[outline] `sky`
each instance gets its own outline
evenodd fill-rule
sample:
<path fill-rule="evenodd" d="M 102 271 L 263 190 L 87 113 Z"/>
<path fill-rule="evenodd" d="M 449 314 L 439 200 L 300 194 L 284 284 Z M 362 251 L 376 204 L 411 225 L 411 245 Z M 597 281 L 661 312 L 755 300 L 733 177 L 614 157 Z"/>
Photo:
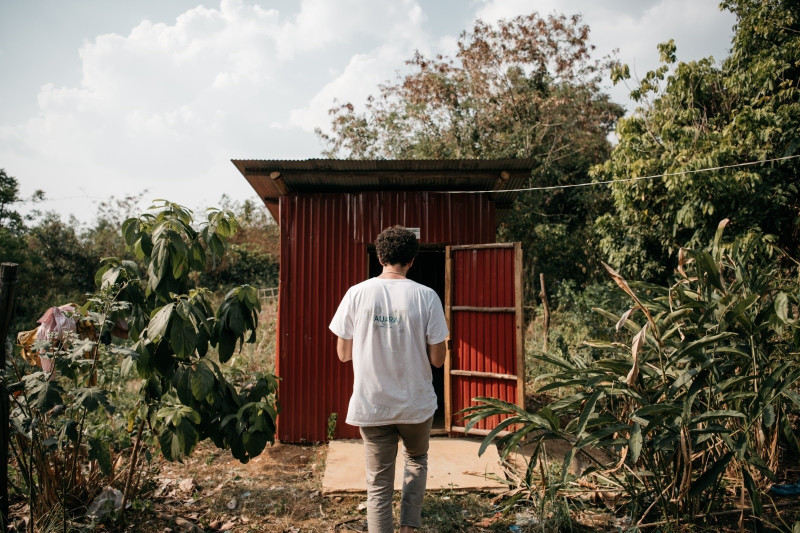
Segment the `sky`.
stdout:
<path fill-rule="evenodd" d="M 155 199 L 168 199 L 200 212 L 226 195 L 236 201 L 259 199 L 230 159 L 305 159 L 321 157 L 324 146 L 313 130 L 329 126 L 328 110 L 338 101 L 360 105 L 385 82 L 396 80 L 416 50 L 428 56 L 453 55 L 459 34 L 470 29 L 477 18 L 489 23 L 533 12 L 582 14 L 598 57 L 613 53 L 640 76 L 659 65 L 656 44 L 675 39 L 678 60 L 689 61 L 711 56 L 720 63 L 728 54 L 735 17 L 718 9 L 718 0 L 53 0 L 0 0 L 0 167 L 18 180 L 23 199 L 42 189 L 47 199 L 35 205 L 27 201 L 14 206 L 19 211 L 44 210 L 85 225 L 94 221 L 100 201 L 139 195 L 144 209 Z M 612 99 L 633 110 L 626 87 L 607 84 Z"/>

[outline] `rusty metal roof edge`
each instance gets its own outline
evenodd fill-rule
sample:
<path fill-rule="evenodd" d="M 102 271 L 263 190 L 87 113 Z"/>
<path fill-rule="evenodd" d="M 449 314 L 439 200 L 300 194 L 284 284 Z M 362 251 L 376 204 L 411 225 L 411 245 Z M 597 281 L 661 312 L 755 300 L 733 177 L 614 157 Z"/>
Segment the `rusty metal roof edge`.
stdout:
<path fill-rule="evenodd" d="M 522 159 L 435 159 L 391 160 L 387 159 L 365 160 L 330 159 L 284 160 L 232 159 L 231 161 L 244 175 L 248 172 L 281 171 L 321 171 L 334 172 L 361 171 L 450 170 L 526 170 L 536 167 L 535 160 L 530 158 Z"/>

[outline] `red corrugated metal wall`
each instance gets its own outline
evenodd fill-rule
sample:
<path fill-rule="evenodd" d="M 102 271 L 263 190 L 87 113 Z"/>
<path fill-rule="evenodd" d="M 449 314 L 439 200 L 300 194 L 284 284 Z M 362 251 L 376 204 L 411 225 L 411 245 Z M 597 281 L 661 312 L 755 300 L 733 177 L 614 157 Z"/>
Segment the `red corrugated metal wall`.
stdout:
<path fill-rule="evenodd" d="M 280 378 L 279 395 L 282 411 L 278 420 L 278 438 L 284 442 L 313 442 L 326 440 L 329 415 L 339 415 L 335 438 L 359 438 L 358 429 L 344 423 L 353 379 L 351 363 L 339 363 L 335 350 L 335 336 L 326 328 L 347 288 L 367 278 L 367 247 L 384 228 L 393 225 L 420 228 L 420 244 L 443 245 L 486 243 L 495 242 L 495 206 L 487 196 L 479 194 L 446 194 L 422 192 L 380 191 L 342 194 L 291 194 L 280 199 L 281 250 L 280 291 L 276 373 Z"/>
<path fill-rule="evenodd" d="M 451 375 L 452 413 L 472 405 L 472 398 L 480 396 L 497 398 L 512 403 L 518 403 L 518 378 L 518 374 L 517 303 L 515 297 L 515 272 L 516 250 L 512 247 L 485 249 L 453 250 L 453 293 L 451 319 L 451 336 L 453 344 L 450 365 L 451 371 L 471 373 L 487 373 L 508 376 L 504 378 L 487 376 Z M 487 430 L 495 427 L 500 421 L 499 417 L 492 417 L 478 423 L 474 427 Z M 494 309 L 492 313 L 467 310 L 456 310 L 457 307 Z M 454 415 L 453 424 L 457 426 L 465 426 L 458 415 Z M 501 312 L 498 308 L 508 309 Z"/>

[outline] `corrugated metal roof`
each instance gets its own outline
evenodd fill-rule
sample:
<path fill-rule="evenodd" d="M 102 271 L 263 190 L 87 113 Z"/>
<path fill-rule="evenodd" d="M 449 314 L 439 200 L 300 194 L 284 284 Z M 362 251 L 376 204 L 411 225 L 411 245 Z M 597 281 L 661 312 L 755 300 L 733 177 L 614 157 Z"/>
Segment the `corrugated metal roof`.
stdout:
<path fill-rule="evenodd" d="M 502 159 L 486 160 L 470 159 L 448 160 L 360 160 L 308 159 L 304 160 L 231 160 L 278 220 L 277 201 L 280 196 L 293 193 L 359 192 L 388 190 L 419 191 L 438 191 L 449 193 L 456 191 L 494 191 L 491 196 L 497 204 L 498 215 L 502 216 L 503 209 L 509 207 L 516 193 L 501 191 L 526 187 L 535 161 L 531 159 Z"/>
<path fill-rule="evenodd" d="M 415 171 L 448 170 L 464 170 L 468 171 L 483 170 L 530 170 L 535 164 L 535 159 L 497 159 L 483 160 L 479 159 L 435 160 L 350 160 L 328 159 L 309 159 L 305 160 L 231 160 L 244 174 L 244 169 L 251 171 L 328 171 L 336 172 L 359 171 L 387 171 L 392 170 Z"/>

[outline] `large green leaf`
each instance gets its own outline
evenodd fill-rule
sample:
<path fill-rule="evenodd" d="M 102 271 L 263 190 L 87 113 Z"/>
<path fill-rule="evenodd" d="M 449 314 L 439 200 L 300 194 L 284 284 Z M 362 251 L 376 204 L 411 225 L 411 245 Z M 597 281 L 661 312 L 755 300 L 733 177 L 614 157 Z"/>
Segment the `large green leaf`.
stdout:
<path fill-rule="evenodd" d="M 719 334 L 709 335 L 701 338 L 684 345 L 671 356 L 671 361 L 677 361 L 690 354 L 701 351 L 707 347 L 736 336 L 736 332 L 724 332 Z"/>
<path fill-rule="evenodd" d="M 74 402 L 90 412 L 94 411 L 101 405 L 109 414 L 113 414 L 115 410 L 114 406 L 110 403 L 107 391 L 98 387 L 89 387 L 87 388 L 78 388 L 73 390 L 72 393 L 75 397 Z"/>
<path fill-rule="evenodd" d="M 775 424 L 776 420 L 776 415 L 775 410 L 772 404 L 767 404 L 762 411 L 762 422 L 766 428 L 770 428 Z"/>
<path fill-rule="evenodd" d="M 243 446 L 248 455 L 247 459 L 254 457 L 260 454 L 270 440 L 270 436 L 265 432 L 256 431 L 258 432 L 246 432 L 242 434 L 242 440 Z"/>
<path fill-rule="evenodd" d="M 191 391 L 195 399 L 202 400 L 206 398 L 212 391 L 216 382 L 215 374 L 203 363 L 199 363 L 191 373 Z"/>
<path fill-rule="evenodd" d="M 111 455 L 109 449 L 109 443 L 106 439 L 95 438 L 93 437 L 89 439 L 89 452 L 88 456 L 90 460 L 96 460 L 101 470 L 104 475 L 110 475 L 112 466 L 111 461 Z"/>
<path fill-rule="evenodd" d="M 634 423 L 631 428 L 630 436 L 628 445 L 631 453 L 631 461 L 635 464 L 637 463 L 641 452 L 643 440 L 641 424 Z"/>
<path fill-rule="evenodd" d="M 175 307 L 175 303 L 169 303 L 159 308 L 155 309 L 147 326 L 148 338 L 157 342 L 166 332 Z"/>
<path fill-rule="evenodd" d="M 589 398 L 586 402 L 579 418 L 576 432 L 577 438 L 582 438 L 588 421 L 594 414 L 596 404 L 598 400 L 604 396 L 604 390 L 596 390 Z"/>
<path fill-rule="evenodd" d="M 169 329 L 170 335 L 169 344 L 176 356 L 183 358 L 187 358 L 192 355 L 195 349 L 198 336 L 194 326 L 191 320 L 186 319 L 176 316 L 173 319 Z"/>
<path fill-rule="evenodd" d="M 162 421 L 164 425 L 169 425 L 176 426 L 181 424 L 185 419 L 195 424 L 200 424 L 202 419 L 199 413 L 189 406 L 177 404 L 169 404 L 159 409 L 156 415 L 158 419 Z"/>
<path fill-rule="evenodd" d="M 631 427 L 626 424 L 616 424 L 599 429 L 589 434 L 584 438 L 579 440 L 575 445 L 575 449 L 581 449 L 595 444 L 616 433 L 626 433 L 630 431 Z"/>
<path fill-rule="evenodd" d="M 750 497 L 752 510 L 755 520 L 753 520 L 753 527 L 756 532 L 760 532 L 764 529 L 762 524 L 763 510 L 760 493 L 754 482 L 750 473 L 749 472 L 747 465 L 742 465 L 741 471 L 745 486 Z"/>
<path fill-rule="evenodd" d="M 219 361 L 223 363 L 227 362 L 234 353 L 236 345 L 236 337 L 227 330 L 222 330 L 219 335 L 218 342 L 218 347 Z"/>
<path fill-rule="evenodd" d="M 135 218 L 129 218 L 123 222 L 122 227 L 122 231 L 125 242 L 130 246 L 134 243 L 139 233 L 141 226 L 139 219 Z"/>
<path fill-rule="evenodd" d="M 177 427 L 171 426 L 165 426 L 162 430 L 159 436 L 159 442 L 161 450 L 167 460 L 172 461 L 180 461 L 184 457 L 191 454 L 200 437 L 193 425 L 186 420 L 182 420 Z"/>
<path fill-rule="evenodd" d="M 148 267 L 148 291 L 155 292 L 168 272 L 169 260 L 169 248 L 167 242 L 163 240 L 155 240 L 150 263 Z"/>
<path fill-rule="evenodd" d="M 736 418 L 747 419 L 746 415 L 738 411 L 732 410 L 711 410 L 700 413 L 690 420 L 690 424 L 694 425 L 703 422 L 725 418 Z"/>
<path fill-rule="evenodd" d="M 30 379 L 25 380 L 25 388 L 29 403 L 34 407 L 41 412 L 47 411 L 58 405 L 63 404 L 62 396 L 64 391 L 57 381 L 41 379 L 36 379 L 35 375 L 30 375 Z"/>
<path fill-rule="evenodd" d="M 790 323 L 789 314 L 789 300 L 788 295 L 784 292 L 780 292 L 775 296 L 774 303 L 774 307 L 776 314 L 780 320 L 784 323 Z"/>
<path fill-rule="evenodd" d="M 171 378 L 176 368 L 177 364 L 173 353 L 167 340 L 163 340 L 156 346 L 152 362 L 152 366 L 157 373 L 166 378 Z"/>
<path fill-rule="evenodd" d="M 169 251 L 169 259 L 172 269 L 172 276 L 176 279 L 180 279 L 187 272 L 189 260 L 189 249 L 186 244 L 176 232 L 170 231 L 168 234 L 169 243 L 171 248 Z"/>

